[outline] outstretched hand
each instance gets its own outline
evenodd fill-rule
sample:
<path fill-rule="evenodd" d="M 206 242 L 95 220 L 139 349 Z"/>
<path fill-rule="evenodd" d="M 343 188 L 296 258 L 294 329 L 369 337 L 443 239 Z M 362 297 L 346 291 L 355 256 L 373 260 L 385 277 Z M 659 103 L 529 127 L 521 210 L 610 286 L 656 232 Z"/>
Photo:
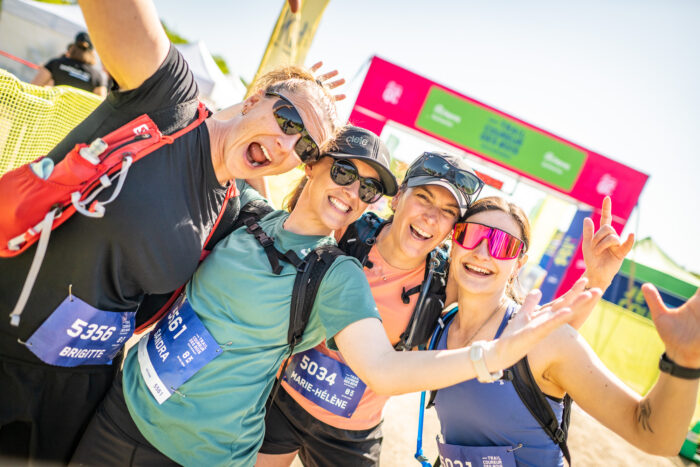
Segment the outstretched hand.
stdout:
<path fill-rule="evenodd" d="M 329 72 L 317 75 L 316 79 L 326 87 L 330 89 L 333 89 L 342 85 L 346 82 L 344 78 L 341 78 L 333 81 L 329 81 L 330 79 L 335 77 L 339 74 L 338 70 L 332 70 Z M 310 67 L 312 72 L 315 72 L 323 66 L 323 62 L 319 61 Z M 335 94 L 334 98 L 337 102 L 345 99 L 347 95 L 340 93 L 342 94 Z"/>
<path fill-rule="evenodd" d="M 546 306 L 537 308 L 542 293 L 538 290 L 534 290 L 529 293 L 520 309 L 507 325 L 503 333 L 496 341 L 496 362 L 488 361 L 489 365 L 498 364 L 498 368 L 507 368 L 514 364 L 522 358 L 543 339 L 558 327 L 570 321 L 576 316 L 572 309 L 592 307 L 601 295 L 601 291 L 596 289 L 585 291 L 581 288 L 579 293 L 571 296 L 567 299 L 554 302 Z"/>
<path fill-rule="evenodd" d="M 576 299 L 582 292 L 586 291 L 586 287 L 589 283 L 586 277 L 582 277 L 565 293 L 553 301 L 549 305 L 559 304 L 559 306 L 570 307 L 574 315 L 568 324 L 578 330 L 590 315 L 602 295 L 602 291 L 597 288 L 587 288 L 597 299 L 589 301 L 576 301 Z"/>
<path fill-rule="evenodd" d="M 700 368 L 700 288 L 696 291 L 694 295 L 678 308 L 670 309 L 665 306 L 657 289 L 652 284 L 648 283 L 642 286 L 642 291 L 651 313 L 651 317 L 661 338 L 665 344 L 667 356 L 679 365 L 690 368 Z"/>
<path fill-rule="evenodd" d="M 601 211 L 600 228 L 594 233 L 595 225 L 589 217 L 584 220 L 582 249 L 586 268 L 585 276 L 589 279 L 590 286 L 598 287 L 604 290 L 608 287 L 619 270 L 624 258 L 630 251 L 634 243 L 634 235 L 630 234 L 623 242 L 612 226 L 612 203 L 610 197 L 606 196 L 603 201 Z"/>

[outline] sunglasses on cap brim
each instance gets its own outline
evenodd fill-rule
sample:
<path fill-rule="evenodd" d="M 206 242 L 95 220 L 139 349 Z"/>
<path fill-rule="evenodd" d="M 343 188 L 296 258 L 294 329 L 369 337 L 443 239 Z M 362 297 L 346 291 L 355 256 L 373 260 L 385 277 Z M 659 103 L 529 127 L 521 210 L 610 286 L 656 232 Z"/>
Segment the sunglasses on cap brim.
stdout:
<path fill-rule="evenodd" d="M 361 201 L 368 204 L 371 204 L 379 200 L 385 191 L 382 182 L 374 178 L 360 176 L 357 168 L 350 160 L 333 158 L 334 162 L 330 170 L 330 176 L 332 181 L 340 186 L 347 186 L 359 180 L 360 184 L 358 194 Z"/>
<path fill-rule="evenodd" d="M 489 253 L 493 258 L 502 260 L 513 259 L 519 256 L 524 249 L 524 242 L 518 238 L 502 230 L 481 224 L 470 222 L 464 222 L 455 224 L 452 241 L 462 247 L 469 250 L 475 249 L 480 244 L 482 240 L 486 239 Z"/>
<path fill-rule="evenodd" d="M 450 162 L 435 154 L 426 154 L 412 164 L 405 176 L 405 180 L 415 177 L 422 176 L 429 176 L 443 179 L 459 190 L 464 195 L 468 207 L 477 196 L 483 187 L 484 182 L 471 172 L 453 166 Z"/>
<path fill-rule="evenodd" d="M 298 111 L 292 102 L 282 95 L 276 92 L 268 91 L 265 95 L 278 97 L 278 99 L 273 105 L 273 114 L 281 130 L 287 135 L 301 135 L 294 148 L 295 152 L 303 163 L 312 162 L 318 160 L 320 153 L 319 146 L 309 134 Z"/>

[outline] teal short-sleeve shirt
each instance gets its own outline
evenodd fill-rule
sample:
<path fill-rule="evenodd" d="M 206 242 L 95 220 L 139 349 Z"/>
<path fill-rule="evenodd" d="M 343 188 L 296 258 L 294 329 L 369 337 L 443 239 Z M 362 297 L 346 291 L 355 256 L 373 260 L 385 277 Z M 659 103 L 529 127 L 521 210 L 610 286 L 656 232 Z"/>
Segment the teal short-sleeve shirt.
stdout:
<path fill-rule="evenodd" d="M 287 338 L 291 294 L 297 270 L 285 261 L 280 275 L 275 275 L 263 250 L 252 235 L 239 228 L 220 243 L 201 265 L 186 288 L 188 299 L 199 318 L 223 350 L 222 354 L 202 368 L 160 406 L 144 384 L 135 350 L 129 353 L 124 366 L 124 395 L 131 415 L 142 434 L 159 450 L 177 462 L 186 465 L 253 465 L 264 431 L 264 407 L 279 367 L 288 353 Z M 379 316 L 364 274 L 357 259 L 342 256 L 337 259 L 323 279 L 302 342 L 295 349 L 295 354 L 313 347 L 325 339 L 334 348 L 332 337 L 348 325 L 362 319 Z M 283 211 L 275 211 L 260 221 L 260 225 L 275 241 L 276 248 L 281 251 L 293 250 L 302 258 L 314 247 L 335 242 L 331 237 L 298 235 L 284 230 L 283 225 L 289 214 Z"/>

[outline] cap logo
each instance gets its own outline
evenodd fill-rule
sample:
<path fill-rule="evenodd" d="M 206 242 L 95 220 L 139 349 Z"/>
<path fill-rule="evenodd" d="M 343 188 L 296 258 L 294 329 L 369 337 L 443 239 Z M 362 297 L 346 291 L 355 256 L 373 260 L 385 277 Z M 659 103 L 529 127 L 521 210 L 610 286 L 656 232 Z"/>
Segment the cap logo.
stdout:
<path fill-rule="evenodd" d="M 347 144 L 351 145 L 355 144 L 363 146 L 367 146 L 369 144 L 369 140 L 366 138 L 358 136 L 347 136 L 345 140 Z"/>

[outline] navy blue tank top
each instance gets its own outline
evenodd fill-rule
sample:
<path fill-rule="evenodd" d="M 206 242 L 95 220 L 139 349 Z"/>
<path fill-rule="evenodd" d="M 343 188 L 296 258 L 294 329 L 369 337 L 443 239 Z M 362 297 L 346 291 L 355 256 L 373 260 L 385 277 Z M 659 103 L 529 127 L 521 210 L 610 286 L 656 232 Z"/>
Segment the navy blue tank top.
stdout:
<path fill-rule="evenodd" d="M 435 400 L 435 406 L 440 423 L 442 436 L 445 443 L 466 446 L 522 446 L 513 451 L 517 466 L 564 466 L 564 460 L 559 446 L 552 441 L 521 401 L 512 383 L 501 380 L 491 383 L 479 383 L 476 378 L 462 383 L 439 390 Z M 495 337 L 499 337 L 513 312 L 517 310 L 518 305 L 510 303 Z M 556 402 L 547 398 L 558 420 L 562 421 L 563 401 Z M 442 335 L 436 349 L 446 349 L 447 337 L 453 320 Z"/>

